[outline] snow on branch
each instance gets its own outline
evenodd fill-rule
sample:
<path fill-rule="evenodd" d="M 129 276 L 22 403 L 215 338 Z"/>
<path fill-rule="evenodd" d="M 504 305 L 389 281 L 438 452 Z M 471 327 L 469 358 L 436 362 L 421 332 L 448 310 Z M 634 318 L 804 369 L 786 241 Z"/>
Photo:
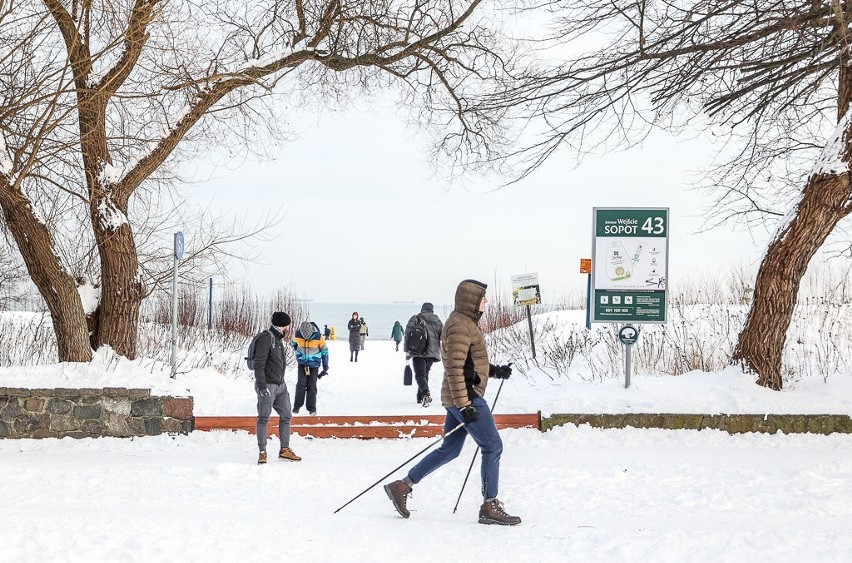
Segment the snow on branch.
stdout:
<path fill-rule="evenodd" d="M 847 139 L 847 129 L 852 119 L 852 105 L 839 121 L 833 133 L 824 146 L 808 177 L 808 182 L 812 182 L 815 177 L 823 175 L 828 176 L 839 176 L 850 171 L 849 164 L 843 160 L 847 144 L 851 139 Z M 767 248 L 777 239 L 786 237 L 789 232 L 789 228 L 794 218 L 798 216 L 799 206 L 804 196 L 804 191 L 792 201 L 783 217 L 779 221 L 774 233 L 768 240 Z"/>
<path fill-rule="evenodd" d="M 8 177 L 11 173 L 13 168 L 13 164 L 12 160 L 9 156 L 5 139 L 1 134 L 0 136 L 0 173 Z"/>
<path fill-rule="evenodd" d="M 232 74 L 237 75 L 247 70 L 255 68 L 261 68 L 272 64 L 293 54 L 294 52 L 302 50 L 306 44 L 306 39 L 302 39 L 293 46 L 287 46 L 270 52 L 260 58 L 248 59 L 235 70 Z"/>
<path fill-rule="evenodd" d="M 843 158 L 848 140 L 845 137 L 847 129 L 852 118 L 852 106 L 851 106 L 840 120 L 834 132 L 827 142 L 810 173 L 809 177 L 820 175 L 839 175 L 849 172 L 849 163 L 845 162 Z"/>
<path fill-rule="evenodd" d="M 111 202 L 107 197 L 99 202 L 97 207 L 101 223 L 105 230 L 111 231 L 115 231 L 123 225 L 129 223 L 126 215 Z"/>

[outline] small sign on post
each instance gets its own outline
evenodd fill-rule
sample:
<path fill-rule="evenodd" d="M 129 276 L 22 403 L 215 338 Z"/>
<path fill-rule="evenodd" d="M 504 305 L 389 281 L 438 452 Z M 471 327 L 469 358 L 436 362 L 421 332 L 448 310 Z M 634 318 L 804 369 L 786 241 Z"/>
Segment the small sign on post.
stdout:
<path fill-rule="evenodd" d="M 513 303 L 516 305 L 524 305 L 526 308 L 530 336 L 532 359 L 536 358 L 533 327 L 531 317 L 530 305 L 541 304 L 541 298 L 540 289 L 537 272 L 531 274 L 513 275 L 511 278 L 513 297 Z"/>

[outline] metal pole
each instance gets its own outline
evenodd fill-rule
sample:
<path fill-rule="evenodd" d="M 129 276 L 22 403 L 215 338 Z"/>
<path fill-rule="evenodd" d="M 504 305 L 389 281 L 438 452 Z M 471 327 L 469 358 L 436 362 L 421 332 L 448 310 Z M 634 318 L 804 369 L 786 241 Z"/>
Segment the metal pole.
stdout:
<path fill-rule="evenodd" d="M 178 302 L 177 295 L 178 273 L 178 259 L 175 254 L 174 258 L 172 286 L 172 329 L 171 352 L 171 373 L 170 377 L 173 379 L 176 378 L 177 342 L 177 306 Z"/>
<path fill-rule="evenodd" d="M 207 326 L 208 330 L 212 330 L 212 317 L 213 295 L 213 279 L 212 276 L 209 280 L 209 290 L 208 309 L 208 313 Z"/>
<path fill-rule="evenodd" d="M 531 314 L 530 305 L 526 305 L 526 310 L 528 319 L 528 323 L 530 336 L 532 357 L 534 359 L 536 358 L 536 354 L 534 342 L 534 335 L 532 322 L 531 318 Z"/>
<path fill-rule="evenodd" d="M 625 388 L 629 388 L 630 384 L 630 379 L 632 364 L 632 344 L 626 344 L 625 347 Z"/>
<path fill-rule="evenodd" d="M 463 427 L 465 423 L 460 423 L 455 427 L 446 433 L 441 435 L 438 439 L 431 443 L 426 447 L 371 485 L 359 494 L 333 512 L 336 513 L 335 514 L 350 504 L 377 485 L 392 474 L 436 445 L 444 440 L 448 436 Z"/>
<path fill-rule="evenodd" d="M 587 288 L 586 315 L 586 328 L 591 330 L 591 317 L 592 295 L 592 275 L 588 273 Z"/>

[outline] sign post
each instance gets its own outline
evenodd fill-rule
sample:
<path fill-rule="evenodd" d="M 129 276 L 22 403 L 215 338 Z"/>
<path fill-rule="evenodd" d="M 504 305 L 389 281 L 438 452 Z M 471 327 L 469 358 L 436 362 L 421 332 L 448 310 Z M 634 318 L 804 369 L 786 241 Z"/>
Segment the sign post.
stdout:
<path fill-rule="evenodd" d="M 177 329 L 178 287 L 178 263 L 184 254 L 184 237 L 182 232 L 180 231 L 174 233 L 174 255 L 172 287 L 172 320 L 171 361 L 171 373 L 170 378 L 176 379 L 177 347 Z"/>
<path fill-rule="evenodd" d="M 525 305 L 527 314 L 530 337 L 532 358 L 536 358 L 533 327 L 531 317 L 530 305 L 539 304 L 541 303 L 540 287 L 537 272 L 531 274 L 513 275 L 511 278 L 514 305 Z"/>
<path fill-rule="evenodd" d="M 592 260 L 590 259 L 584 258 L 580 260 L 580 274 L 587 274 L 587 290 L 586 313 L 586 328 L 591 330 L 591 305 L 592 301 L 591 297 L 592 287 Z"/>
<path fill-rule="evenodd" d="M 212 276 L 209 280 L 208 308 L 207 330 L 212 330 L 212 318 L 213 296 L 213 279 Z"/>
<path fill-rule="evenodd" d="M 630 323 L 665 324 L 667 320 L 668 245 L 669 237 L 669 208 L 597 208 L 593 208 L 593 257 L 591 322 L 606 323 L 627 323 L 619 331 L 618 336 L 625 348 L 625 388 L 629 387 L 632 368 L 632 347 L 638 338 L 639 330 Z"/>
<path fill-rule="evenodd" d="M 629 324 L 626 324 L 619 330 L 618 337 L 620 341 L 625 347 L 625 388 L 629 388 L 630 384 L 630 379 L 632 368 L 632 347 L 636 342 L 638 338 L 638 330 L 633 326 Z"/>

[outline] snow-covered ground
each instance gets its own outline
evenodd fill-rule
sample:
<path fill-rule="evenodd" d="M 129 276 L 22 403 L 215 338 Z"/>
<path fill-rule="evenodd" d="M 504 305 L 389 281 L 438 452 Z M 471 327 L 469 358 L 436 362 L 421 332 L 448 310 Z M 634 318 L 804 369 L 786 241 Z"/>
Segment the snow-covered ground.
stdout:
<path fill-rule="evenodd" d="M 475 447 L 469 443 L 459 459 L 432 474 L 414 489 L 411 519 L 400 518 L 379 486 L 334 515 L 336 509 L 430 443 L 430 439 L 372 440 L 309 440 L 294 435 L 291 445 L 304 461 L 257 466 L 254 437 L 244 432 L 195 432 L 190 435 L 124 439 L 0 440 L 3 543 L 0 560 L 85 561 L 256 561 L 291 558 L 319 561 L 757 561 L 848 561 L 852 555 L 852 538 L 846 530 L 852 514 L 852 435 L 731 435 L 715 431 L 605 430 L 569 426 L 542 434 L 533 430 L 505 430 L 500 489 L 508 511 L 523 518 L 521 526 L 506 528 L 478 525 L 476 516 L 480 502 L 478 472 L 475 468 L 456 513 L 451 512 Z M 517 373 L 504 384 L 495 412 L 743 412 L 851 413 L 849 380 L 841 376 L 802 382 L 780 393 L 757 388 L 751 378 L 731 369 L 721 373 L 691 373 L 679 377 L 635 376 L 629 390 L 620 378 L 596 382 Z M 256 412 L 249 373 L 223 375 L 209 369 L 181 374 L 172 382 L 165 366 L 144 361 L 128 362 L 101 351 L 93 364 L 0 369 L 0 386 L 57 387 L 151 386 L 155 392 L 195 396 L 196 415 L 250 415 Z M 414 403 L 414 388 L 402 386 L 403 355 L 388 341 L 369 341 L 357 364 L 349 362 L 346 341 L 331 342 L 331 374 L 319 382 L 319 414 L 441 414 L 438 403 L 425 410 Z M 437 396 L 441 370 L 433 369 L 433 393 Z M 492 402 L 498 385 L 492 385 L 486 398 Z M 290 371 L 287 380 L 293 394 L 294 374 Z"/>
<path fill-rule="evenodd" d="M 553 413 L 608 413 L 647 412 L 763 414 L 767 413 L 820 414 L 852 414 L 852 374 L 838 374 L 825 381 L 817 377 L 803 379 L 777 393 L 753 384 L 754 378 L 733 367 L 721 372 L 693 372 L 677 376 L 633 374 L 630 388 L 625 389 L 623 375 L 600 381 L 547 374 L 535 369 L 523 375 L 517 371 L 504 385 L 495 412 L 541 412 L 545 417 Z M 170 379 L 168 366 L 144 359 L 131 362 L 102 349 L 91 364 L 65 364 L 0 368 L 0 387 L 150 387 L 153 394 L 192 395 L 195 400 L 195 415 L 256 415 L 256 402 L 251 371 L 244 369 L 238 373 L 222 374 L 212 369 L 201 369 L 179 374 L 175 380 Z M 401 385 L 405 360 L 402 352 L 395 352 L 392 340 L 368 341 L 357 363 L 349 362 L 348 341 L 338 340 L 329 343 L 330 364 L 329 375 L 319 381 L 318 412 L 327 415 L 443 413 L 438 400 L 426 411 L 415 403 L 416 388 Z M 430 375 L 434 397 L 438 398 L 442 371 L 437 364 Z M 292 396 L 294 392 L 296 373 L 291 367 L 285 376 Z M 509 357 L 492 358 L 495 363 L 511 361 Z M 497 381 L 490 390 L 496 392 Z"/>

